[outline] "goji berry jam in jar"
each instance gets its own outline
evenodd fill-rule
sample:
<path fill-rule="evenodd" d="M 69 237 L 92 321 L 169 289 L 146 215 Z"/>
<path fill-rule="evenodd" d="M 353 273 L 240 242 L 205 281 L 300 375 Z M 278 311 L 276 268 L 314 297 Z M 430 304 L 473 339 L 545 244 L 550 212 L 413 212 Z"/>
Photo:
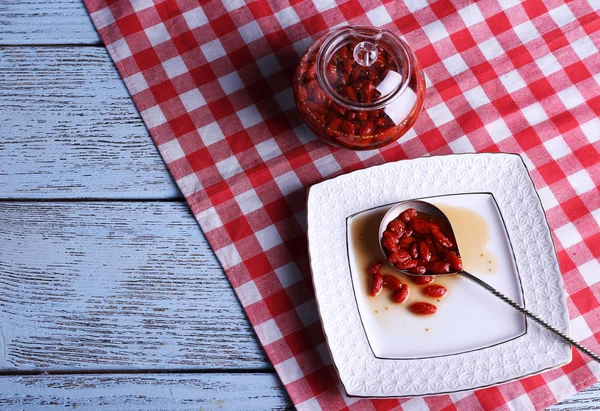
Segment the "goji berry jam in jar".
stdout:
<path fill-rule="evenodd" d="M 347 26 L 333 31 L 317 41 L 305 52 L 296 70 L 294 81 L 295 100 L 301 116 L 319 137 L 331 144 L 356 150 L 367 150 L 382 147 L 398 139 L 411 128 L 421 110 L 425 94 L 425 80 L 421 69 L 414 55 L 406 43 L 388 31 L 365 26 Z"/>

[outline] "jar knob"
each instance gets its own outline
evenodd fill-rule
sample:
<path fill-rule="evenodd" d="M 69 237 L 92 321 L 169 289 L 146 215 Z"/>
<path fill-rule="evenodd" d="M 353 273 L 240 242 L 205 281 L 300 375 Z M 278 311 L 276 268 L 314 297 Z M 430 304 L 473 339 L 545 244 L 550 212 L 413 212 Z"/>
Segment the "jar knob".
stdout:
<path fill-rule="evenodd" d="M 359 65 L 367 67 L 372 65 L 376 60 L 378 56 L 378 50 L 376 45 L 368 41 L 362 41 L 356 45 L 353 51 L 353 55 L 354 59 Z"/>

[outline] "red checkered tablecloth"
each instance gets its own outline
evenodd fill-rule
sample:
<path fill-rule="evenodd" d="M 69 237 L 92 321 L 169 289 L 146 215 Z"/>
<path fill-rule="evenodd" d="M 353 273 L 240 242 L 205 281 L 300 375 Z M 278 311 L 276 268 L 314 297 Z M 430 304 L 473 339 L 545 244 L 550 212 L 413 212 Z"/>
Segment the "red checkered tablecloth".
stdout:
<path fill-rule="evenodd" d="M 523 156 L 540 194 L 554 235 L 568 298 L 572 336 L 600 352 L 600 192 L 600 21 L 598 0 L 564 3 L 560 1 L 436 1 L 430 4 L 417 0 L 401 2 L 374 0 L 311 0 L 307 1 L 85 0 L 94 22 L 172 174 L 222 264 L 267 353 L 294 403 L 300 410 L 375 409 L 462 410 L 487 409 L 542 409 L 596 382 L 600 368 L 575 351 L 571 365 L 511 383 L 472 392 L 413 399 L 365 400 L 344 396 L 329 356 L 313 298 L 305 234 L 305 187 L 329 177 L 374 164 L 427 155 L 474 151 L 518 152 Z M 426 74 L 428 87 L 425 109 L 412 129 L 400 142 L 373 152 L 355 152 L 327 147 L 303 124 L 295 110 L 291 87 L 293 71 L 303 51 L 328 29 L 349 23 L 380 26 L 402 36 L 413 48 Z"/>

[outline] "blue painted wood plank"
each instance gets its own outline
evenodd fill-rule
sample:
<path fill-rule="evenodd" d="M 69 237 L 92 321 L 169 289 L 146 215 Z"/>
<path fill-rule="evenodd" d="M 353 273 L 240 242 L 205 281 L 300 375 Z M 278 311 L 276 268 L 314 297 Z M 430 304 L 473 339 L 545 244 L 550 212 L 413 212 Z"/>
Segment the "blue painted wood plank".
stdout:
<path fill-rule="evenodd" d="M 21 44 L 100 44 L 100 39 L 81 0 L 12 0 L 0 2 L 0 45 L 8 44 L 12 45 Z"/>
<path fill-rule="evenodd" d="M 57 375 L 0 377 L 0 407 L 4 410 L 74 409 L 81 410 L 114 410 L 125 411 L 148 410 L 223 410 L 256 411 L 294 409 L 284 389 L 275 374 L 236 374 L 218 373 L 216 374 L 164 374 L 152 375 L 144 374 L 98 375 Z"/>
<path fill-rule="evenodd" d="M 272 369 L 225 275 L 184 202 L 33 202 L 0 202 L 0 371 L 49 370 L 224 369 Z"/>
<path fill-rule="evenodd" d="M 182 198 L 105 49 L 92 47 L 11 47 L 0 49 L 0 166 L 0 198 L 88 198 L 149 199 Z"/>

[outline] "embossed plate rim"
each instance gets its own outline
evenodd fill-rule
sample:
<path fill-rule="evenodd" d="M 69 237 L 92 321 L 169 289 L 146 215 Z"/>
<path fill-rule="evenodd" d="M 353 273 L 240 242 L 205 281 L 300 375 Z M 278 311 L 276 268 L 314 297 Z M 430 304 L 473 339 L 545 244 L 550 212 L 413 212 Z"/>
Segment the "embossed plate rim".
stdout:
<path fill-rule="evenodd" d="M 448 194 L 488 191 L 494 194 L 502 217 L 507 220 L 507 232 L 515 250 L 518 268 L 522 275 L 526 306 L 551 322 L 562 331 L 568 333 L 569 325 L 564 288 L 554 245 L 540 199 L 522 158 L 518 154 L 498 153 L 480 153 L 425 157 L 383 164 L 341 175 L 313 186 L 308 190 L 307 209 L 309 257 L 318 310 L 332 360 L 344 389 L 349 396 L 378 398 L 435 395 L 476 389 L 500 384 L 562 366 L 571 360 L 571 347 L 547 332 L 532 325 L 528 333 L 512 341 L 479 351 L 429 359 L 409 360 L 377 359 L 368 347 L 367 337 L 360 323 L 357 306 L 349 279 L 349 267 L 343 261 L 348 253 L 342 252 L 341 260 L 336 253 L 345 242 L 345 218 L 362 209 L 405 199 Z M 532 256 L 518 247 L 527 245 L 539 245 L 539 252 Z M 536 296 L 543 283 L 551 298 Z M 406 184 L 397 177 L 406 174 Z M 328 280 L 337 287 L 325 287 Z M 482 361 L 490 366 L 481 368 Z M 525 216 L 525 221 L 515 222 Z M 533 268 L 534 263 L 543 264 Z"/>

